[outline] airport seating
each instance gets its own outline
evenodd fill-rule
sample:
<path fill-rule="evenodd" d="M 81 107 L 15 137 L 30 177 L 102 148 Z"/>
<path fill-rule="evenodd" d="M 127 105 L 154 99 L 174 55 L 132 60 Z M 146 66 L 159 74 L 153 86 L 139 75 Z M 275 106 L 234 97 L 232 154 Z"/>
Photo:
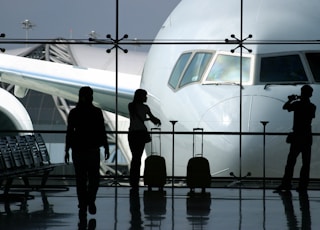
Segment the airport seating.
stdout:
<path fill-rule="evenodd" d="M 9 136 L 4 137 L 0 137 L 0 183 L 3 187 L 3 192 L 2 196 L 6 199 L 7 198 L 14 179 L 18 178 L 22 179 L 24 183 L 23 187 L 31 189 L 36 189 L 43 188 L 46 184 L 50 172 L 54 169 L 55 165 L 51 164 L 49 154 L 46 147 L 45 143 L 40 133 L 33 135 Z M 41 185 L 30 185 L 29 181 L 29 177 L 34 175 L 41 176 Z"/>

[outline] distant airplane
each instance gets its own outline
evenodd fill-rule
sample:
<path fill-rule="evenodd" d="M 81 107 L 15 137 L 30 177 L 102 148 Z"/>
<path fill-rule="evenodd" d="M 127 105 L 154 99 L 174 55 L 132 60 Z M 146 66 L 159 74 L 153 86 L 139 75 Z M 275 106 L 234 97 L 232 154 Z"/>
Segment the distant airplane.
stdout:
<path fill-rule="evenodd" d="M 247 135 L 248 132 L 260 133 L 264 130 L 261 121 L 268 121 L 266 132 L 286 133 L 292 129 L 292 114 L 281 109 L 289 94 L 300 94 L 300 89 L 303 84 L 310 84 L 314 90 L 312 101 L 319 108 L 313 123 L 313 132 L 320 133 L 319 95 L 320 67 L 320 30 L 318 30 L 320 2 L 315 0 L 306 1 L 294 0 L 243 1 L 243 27 L 241 27 L 241 6 L 239 0 L 220 1 L 204 0 L 197 2 L 193 0 L 183 0 L 174 10 L 160 29 L 155 41 L 163 43 L 152 45 L 145 64 L 142 76 L 119 72 L 118 97 L 118 113 L 128 117 L 127 105 L 136 89 L 141 87 L 149 92 L 148 103 L 155 115 L 161 118 L 163 131 L 172 131 L 170 120 L 177 120 L 175 131 L 191 132 L 195 127 L 200 127 L 209 132 L 228 132 L 221 135 L 205 134 L 204 145 L 204 156 L 209 159 L 212 176 L 229 176 L 230 171 L 237 175 L 246 175 L 249 171 L 253 177 L 263 177 L 263 135 Z M 95 91 L 95 103 L 103 109 L 115 112 L 115 73 L 110 71 L 78 67 L 23 58 L 0 53 L 0 65 L 1 81 L 16 85 L 16 95 L 23 96 L 28 88 L 76 101 L 79 87 L 89 84 Z M 285 135 L 266 135 L 266 177 L 281 177 L 289 148 L 285 141 Z M 186 165 L 192 154 L 192 135 L 175 135 L 174 157 L 175 161 L 174 175 L 186 176 Z M 162 137 L 162 154 L 166 157 L 168 175 L 172 175 L 172 136 L 167 134 Z M 318 170 L 320 162 L 320 156 L 317 152 L 320 146 L 319 137 L 315 136 L 314 141 L 311 168 L 311 178 L 319 178 Z M 241 138 L 236 134 L 230 136 L 230 132 L 235 133 L 242 132 Z M 240 72 L 240 63 L 242 63 L 242 76 Z M 145 149 L 150 153 L 150 145 Z M 180 44 L 162 44 L 167 42 Z"/>

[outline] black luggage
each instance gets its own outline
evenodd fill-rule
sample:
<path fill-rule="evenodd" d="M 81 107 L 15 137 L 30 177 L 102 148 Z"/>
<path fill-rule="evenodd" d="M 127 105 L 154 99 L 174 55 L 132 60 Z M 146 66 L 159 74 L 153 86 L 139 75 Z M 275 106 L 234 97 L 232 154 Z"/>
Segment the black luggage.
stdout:
<path fill-rule="evenodd" d="M 144 184 L 147 185 L 149 190 L 152 190 L 152 187 L 157 187 L 162 191 L 165 184 L 167 175 L 165 158 L 161 156 L 161 141 L 160 128 L 152 128 L 151 130 L 152 132 L 156 131 L 160 133 L 154 134 L 156 133 L 152 133 L 151 148 L 151 155 L 147 157 L 145 161 L 144 178 Z"/>
<path fill-rule="evenodd" d="M 196 188 L 202 188 L 202 192 L 205 192 L 205 188 L 206 188 L 210 187 L 211 183 L 211 178 L 209 161 L 204 157 L 203 156 L 203 129 L 201 128 L 194 128 L 193 131 L 193 157 L 188 161 L 187 170 L 187 185 L 190 189 L 190 192 L 194 192 L 195 187 Z M 200 138 L 200 140 L 198 144 L 196 143 L 198 138 Z"/>

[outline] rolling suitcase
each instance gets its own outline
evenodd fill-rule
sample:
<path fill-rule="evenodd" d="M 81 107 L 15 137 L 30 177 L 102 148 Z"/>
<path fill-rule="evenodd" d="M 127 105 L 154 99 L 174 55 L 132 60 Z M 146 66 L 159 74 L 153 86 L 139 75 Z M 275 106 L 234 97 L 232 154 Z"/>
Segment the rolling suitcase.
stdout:
<path fill-rule="evenodd" d="M 145 161 L 144 178 L 144 184 L 148 186 L 148 190 L 151 191 L 153 186 L 154 187 L 158 187 L 160 191 L 162 191 L 165 184 L 167 175 L 165 158 L 161 156 L 161 137 L 160 133 L 154 134 L 156 133 L 152 133 L 151 148 L 151 155 L 147 157 Z M 152 128 L 151 131 L 156 131 L 160 132 L 160 128 Z"/>
<path fill-rule="evenodd" d="M 194 128 L 193 131 L 193 157 L 188 161 L 187 170 L 187 185 L 190 189 L 190 192 L 194 192 L 195 187 L 196 188 L 202 188 L 202 192 L 204 193 L 206 188 L 210 187 L 211 183 L 211 178 L 209 161 L 204 157 L 203 156 L 203 129 L 201 128 Z M 199 143 L 197 145 L 197 139 L 200 139 Z"/>

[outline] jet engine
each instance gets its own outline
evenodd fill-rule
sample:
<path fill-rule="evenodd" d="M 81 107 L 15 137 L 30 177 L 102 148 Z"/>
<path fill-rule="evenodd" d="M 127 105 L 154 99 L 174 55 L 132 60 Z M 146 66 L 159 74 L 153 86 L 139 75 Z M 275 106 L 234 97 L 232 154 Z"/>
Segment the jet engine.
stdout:
<path fill-rule="evenodd" d="M 31 119 L 28 113 L 25 108 L 17 98 L 7 91 L 1 88 L 0 89 L 0 99 L 1 97 L 0 104 L 0 136 L 13 135 L 19 134 L 18 133 L 18 131 L 25 130 L 33 130 L 33 125 L 31 121 Z"/>

